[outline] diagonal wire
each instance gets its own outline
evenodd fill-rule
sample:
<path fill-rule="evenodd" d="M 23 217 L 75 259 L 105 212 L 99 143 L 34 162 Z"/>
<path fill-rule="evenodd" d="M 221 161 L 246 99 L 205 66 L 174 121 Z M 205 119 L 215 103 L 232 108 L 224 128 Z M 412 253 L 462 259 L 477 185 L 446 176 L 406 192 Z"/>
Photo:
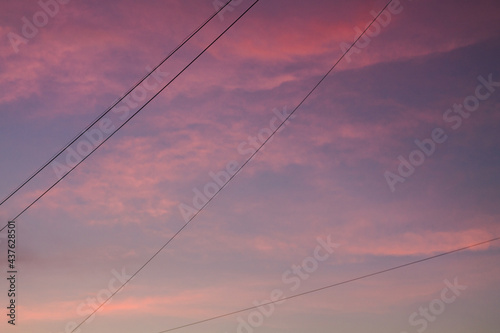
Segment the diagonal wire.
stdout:
<path fill-rule="evenodd" d="M 78 163 L 74 166 L 64 175 L 35 199 L 33 202 L 26 207 L 15 217 L 11 220 L 15 220 L 19 217 L 44 196 L 76 168 L 91 155 L 137 114 L 155 98 L 179 76 L 213 44 L 216 40 L 222 36 L 222 33 L 217 39 L 208 46 L 208 48 L 203 51 L 180 72 L 171 80 L 128 119 L 104 140 L 98 145 L 86 156 Z M 131 89 L 103 114 L 94 121 L 93 123 L 68 145 L 64 149 L 68 147 L 73 143 L 92 126 L 115 106 L 124 98 L 136 87 L 142 82 L 153 72 L 158 68 L 174 53 L 200 30 L 226 6 L 231 2 L 229 1 L 208 19 L 179 45 L 169 56 L 158 65 L 136 85 Z M 40 168 L 38 172 L 39 172 L 59 155 L 62 151 L 60 153 L 48 162 L 44 167 Z M 26 184 L 30 180 L 28 180 L 21 186 L 17 188 L 19 189 Z M 0 231 L 3 231 L 7 226 L 6 224 Z M 2 203 L 7 200 L 6 198 Z M 30 179 L 34 177 L 34 174 Z"/>
<path fill-rule="evenodd" d="M 177 46 L 157 65 L 153 68 L 141 79 L 134 85 L 121 97 L 117 100 L 83 130 L 73 139 L 60 150 L 36 171 L 17 187 L 0 202 L 0 206 L 4 204 L 7 201 L 26 185 L 67 149 L 86 133 L 91 128 L 106 115 L 128 95 L 136 88 L 146 80 L 146 79 L 169 59 L 182 47 L 190 40 L 202 29 L 217 15 L 232 1 L 230 0 L 226 3 L 208 18 L 197 28 L 192 32 Z M 1 233 L 5 228 L 4 226 L 0 231 Z M 69 172 L 73 170 L 72 168 Z"/>
<path fill-rule="evenodd" d="M 171 236 L 163 246 L 153 254 L 153 256 L 149 259 L 106 300 L 78 325 L 71 333 L 73 332 L 85 322 L 93 315 L 117 293 L 126 285 L 141 271 L 173 241 L 214 199 L 240 172 L 253 158 L 271 139 L 287 121 L 327 77 L 359 40 L 387 8 L 393 0 L 390 0 L 373 19 L 361 34 L 339 58 L 328 71 L 291 112 L 284 120 L 270 135 L 261 145 L 237 170 L 221 187 L 176 233 Z M 230 28 L 260 0 L 256 0 L 248 9 L 239 16 L 237 20 L 232 23 L 222 34 L 207 47 L 207 49 Z M 192 61 L 194 62 L 203 53 L 203 52 Z"/>
<path fill-rule="evenodd" d="M 197 325 L 203 323 L 245 312 L 259 308 L 263 306 L 280 303 L 286 300 L 292 299 L 333 288 L 338 286 L 347 284 L 364 279 L 396 270 L 428 261 L 439 258 L 444 256 L 463 251 L 468 249 L 500 240 L 500 236 L 496 238 L 492 239 L 457 249 L 447 252 L 442 253 L 396 266 L 364 275 L 336 283 L 290 296 L 282 298 L 276 301 L 271 301 L 261 304 L 243 309 L 201 320 L 184 325 L 162 331 L 157 333 L 165 333 Z"/>
<path fill-rule="evenodd" d="M 175 237 L 181 233 L 184 228 L 188 225 L 201 210 L 195 215 L 166 242 L 152 257 L 148 260 L 128 279 L 112 294 L 103 302 L 90 314 L 77 326 L 73 329 L 70 333 L 74 332 L 101 308 L 115 295 L 120 291 L 140 272 L 172 241 Z M 141 110 L 147 105 L 180 75 L 193 63 L 213 45 L 217 41 L 233 26 L 249 11 L 261 0 L 255 0 L 252 5 L 248 8 L 229 26 L 213 41 L 201 52 L 180 72 L 144 105 L 131 116 L 127 121 L 127 122 L 131 119 Z M 125 122 L 103 142 L 95 148 L 97 149 L 101 145 L 122 127 L 127 123 Z M 22 214 L 22 211 L 18 216 Z M 84 161 L 82 160 L 80 163 Z"/>

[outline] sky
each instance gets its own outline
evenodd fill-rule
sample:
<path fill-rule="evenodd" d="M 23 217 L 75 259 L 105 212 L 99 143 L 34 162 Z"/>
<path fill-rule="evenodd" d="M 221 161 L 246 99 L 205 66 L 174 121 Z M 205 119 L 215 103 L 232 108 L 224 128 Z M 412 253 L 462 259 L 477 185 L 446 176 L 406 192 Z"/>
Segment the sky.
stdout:
<path fill-rule="evenodd" d="M 140 268 L 140 272 L 75 332 L 155 333 L 250 307 L 257 308 L 177 330 L 188 333 L 316 332 L 431 333 L 498 332 L 500 300 L 500 240 L 284 301 L 280 299 L 500 237 L 500 5 L 495 0 L 395 0 L 315 90 L 308 95 L 387 2 L 376 0 L 330 1 L 261 0 L 179 76 L 175 77 L 254 2 L 235 0 L 217 16 L 40 173 L 0 207 L 3 227 L 50 186 L 61 181 L 15 220 L 15 297 L 9 297 L 7 230 L 0 233 L 2 332 L 69 333 Z M 69 143 L 140 80 L 221 6 L 219 1 L 183 0 L 146 1 L 2 0 L 0 14 L 0 197 L 5 197 Z M 15 326 L 7 314 L 11 299 L 15 299 Z M 120 130 L 83 161 L 89 152 L 123 124 Z M 160 249 L 204 206 L 201 212 L 158 254 Z M 158 92 L 157 96 L 132 118 L 132 114 Z M 82 161 L 72 173 L 67 170 Z"/>

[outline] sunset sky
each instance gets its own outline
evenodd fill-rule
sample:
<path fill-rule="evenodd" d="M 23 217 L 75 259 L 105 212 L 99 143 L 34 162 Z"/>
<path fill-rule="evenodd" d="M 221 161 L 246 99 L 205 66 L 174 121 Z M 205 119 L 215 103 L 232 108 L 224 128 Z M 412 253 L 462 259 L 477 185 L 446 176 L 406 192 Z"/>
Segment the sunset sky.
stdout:
<path fill-rule="evenodd" d="M 500 4 L 494 0 L 394 0 L 368 32 L 273 137 L 185 229 L 77 332 L 155 333 L 264 303 L 277 295 L 287 297 L 491 239 L 500 235 Z M 0 332 L 67 333 L 124 281 L 152 257 L 255 151 L 314 87 L 385 4 L 385 0 L 331 1 L 261 0 L 205 53 L 129 122 L 17 220 L 16 261 L 17 268 L 16 325 L 7 324 L 8 289 L 6 229 L 1 233 Z M 8 195 L 134 85 L 221 6 L 211 0 L 105 0 L 1 0 L 0 15 L 0 200 Z M 345 333 L 498 333 L 500 322 L 500 240 L 429 261 L 285 301 L 178 330 L 187 333 L 295 333 L 312 332 Z M 236 0 L 226 8 L 127 98 L 0 208 L 1 228 L 62 176 L 167 83 L 255 1 Z"/>

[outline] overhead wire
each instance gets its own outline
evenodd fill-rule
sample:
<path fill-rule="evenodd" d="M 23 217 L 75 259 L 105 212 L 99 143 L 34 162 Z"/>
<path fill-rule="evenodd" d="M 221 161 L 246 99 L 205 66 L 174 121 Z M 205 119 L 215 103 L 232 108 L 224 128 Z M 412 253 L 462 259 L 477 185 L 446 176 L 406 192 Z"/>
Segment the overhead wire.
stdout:
<path fill-rule="evenodd" d="M 79 327 L 93 315 L 115 295 L 121 290 L 140 272 L 172 242 L 219 194 L 240 172 L 253 158 L 258 153 L 262 150 L 262 149 L 283 126 L 289 119 L 303 104 L 328 76 L 344 58 L 347 54 L 364 35 L 373 24 L 388 7 L 393 0 L 390 0 L 379 12 L 356 39 L 354 41 L 342 54 L 338 59 L 331 67 L 326 74 L 322 76 L 318 83 L 314 85 L 311 89 L 300 102 L 282 122 L 277 127 L 270 135 L 250 156 L 222 186 L 217 190 L 213 196 L 208 199 L 202 207 L 198 209 L 189 220 L 168 239 L 166 243 L 162 246 L 132 275 L 112 294 L 103 302 L 76 327 L 71 333 L 75 331 Z M 260 0 L 257 0 L 242 14 L 215 40 L 210 44 L 207 48 L 217 41 L 223 34 L 252 8 Z"/>
<path fill-rule="evenodd" d="M 153 68 L 124 94 L 111 105 L 107 110 L 102 113 L 73 139 L 55 154 L 29 177 L 18 186 L 0 202 L 0 206 L 6 202 L 40 173 L 81 137 L 125 98 L 157 70 L 161 66 L 168 60 L 182 47 L 190 40 L 227 6 L 232 1 L 230 0 L 216 11 L 192 32 L 179 44 L 157 65 Z M 52 186 L 38 198 L 35 202 L 44 195 L 68 174 L 72 172 L 80 163 L 79 163 L 72 168 Z M 13 219 L 14 220 L 20 216 L 26 210 L 24 210 Z M 87 156 L 91 155 L 96 149 L 93 149 Z M 0 231 L 3 231 L 7 226 L 6 224 Z"/>
<path fill-rule="evenodd" d="M 182 42 L 177 45 L 174 49 L 170 51 L 168 55 L 162 59 L 160 63 L 154 67 L 135 84 L 124 94 L 94 120 L 85 128 L 56 153 L 30 176 L 5 197 L 0 203 L 0 207 L 39 174 L 65 151 L 87 132 L 133 91 L 156 71 L 161 66 L 168 60 L 181 48 L 197 34 L 201 30 L 231 2 L 230 0 L 215 12 L 187 36 L 186 36 Z M 0 231 L 4 230 L 4 226 Z"/>
<path fill-rule="evenodd" d="M 312 94 L 343 59 L 346 55 L 386 9 L 393 0 L 391 0 L 384 7 L 374 18 L 361 34 L 341 56 L 329 70 L 309 92 L 295 108 L 261 145 L 203 206 L 144 264 L 108 298 L 103 302 L 75 328 L 70 332 L 74 332 L 102 307 L 141 271 L 175 238 L 189 225 L 191 221 L 199 215 L 204 209 L 250 161 L 279 130 L 295 112 Z M 68 172 L 39 196 L 29 205 L 18 214 L 13 220 L 17 219 L 61 181 L 126 124 L 176 79 L 202 55 L 254 6 L 261 0 L 257 0 L 246 10 L 227 28 L 196 57 L 152 97 L 127 120 L 97 146 Z M 174 53 L 208 23 L 221 10 L 232 1 L 229 1 L 182 42 L 171 54 L 135 85 L 131 89 L 109 108 L 66 146 L 3 200 L 0 204 L 1 205 L 9 199 L 37 175 L 77 140 L 138 86 L 158 68 Z M 260 306 L 271 304 L 317 292 L 377 275 L 385 273 L 454 253 L 499 240 L 500 238 L 495 238 L 490 240 L 436 255 L 365 275 L 305 292 L 287 297 L 283 298 L 278 301 L 261 304 Z M 160 333 L 168 332 L 172 331 L 243 312 L 258 308 L 254 306 L 218 316 L 206 319 L 185 325 L 159 332 Z M 0 231 L 5 230 L 4 226 Z"/>
<path fill-rule="evenodd" d="M 492 239 L 467 246 L 450 251 L 431 256 L 396 266 L 360 276 L 346 280 L 321 287 L 297 294 L 281 298 L 278 300 L 265 302 L 261 304 L 234 311 L 220 315 L 201 320 L 180 326 L 158 332 L 159 333 L 163 333 L 170 332 L 197 325 L 230 316 L 241 313 L 260 308 L 260 307 L 280 303 L 284 301 L 327 290 L 336 287 L 386 273 L 417 264 L 435 259 L 452 254 L 500 240 L 500 236 Z"/>
<path fill-rule="evenodd" d="M 119 292 L 140 272 L 173 240 L 176 236 L 182 232 L 187 225 L 191 222 L 193 218 L 192 218 L 181 228 L 147 261 L 104 301 L 90 314 L 71 331 L 70 333 L 74 332 L 108 302 L 114 296 Z M 261 0 L 255 0 L 243 13 L 239 15 L 237 19 L 230 24 L 225 30 L 202 51 L 180 72 L 166 85 L 149 100 L 127 120 L 127 122 L 131 120 L 139 111 L 147 105 L 158 95 L 190 66 L 215 43 L 232 27 Z M 101 145 L 122 127 L 126 122 L 123 124 L 104 141 L 98 146 L 97 145 L 96 149 Z M 82 160 L 80 163 L 84 162 Z M 22 211 L 19 215 L 23 213 Z"/>

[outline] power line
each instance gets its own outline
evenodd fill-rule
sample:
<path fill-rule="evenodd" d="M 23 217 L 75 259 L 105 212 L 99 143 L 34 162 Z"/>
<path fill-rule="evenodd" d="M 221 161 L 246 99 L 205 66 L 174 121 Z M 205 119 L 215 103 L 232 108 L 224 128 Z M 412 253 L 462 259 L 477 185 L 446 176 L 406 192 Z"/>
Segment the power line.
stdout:
<path fill-rule="evenodd" d="M 492 239 L 457 249 L 447 252 L 417 260 L 411 262 L 375 272 L 371 273 L 347 280 L 304 292 L 290 296 L 282 298 L 276 301 L 272 301 L 243 309 L 220 315 L 209 318 L 188 324 L 165 330 L 157 333 L 165 333 L 193 326 L 240 313 L 256 309 L 263 306 L 274 304 L 287 300 L 330 289 L 338 286 L 347 284 L 364 279 L 392 271 L 441 257 L 489 243 L 500 240 L 500 236 L 496 238 Z"/>
<path fill-rule="evenodd" d="M 47 166 L 57 158 L 62 152 L 73 144 L 79 138 L 102 118 L 122 100 L 146 79 L 167 60 L 184 45 L 219 13 L 232 1 L 228 1 L 224 6 L 214 13 L 201 25 L 187 37 L 163 60 L 156 66 L 124 95 L 94 121 L 73 140 L 58 153 L 40 168 L 7 197 L 0 203 L 0 206 L 24 186 Z M 168 86 L 194 62 L 193 60 L 165 86 L 139 109 L 126 121 L 97 146 L 86 156 L 78 163 L 74 166 L 64 175 L 45 191 L 40 195 L 29 205 L 24 209 L 14 218 L 11 220 L 15 220 L 19 217 L 53 188 L 101 146 L 148 104 Z M 197 56 L 195 60 L 205 52 L 205 50 Z M 7 226 L 6 224 L 0 231 L 3 231 Z"/>
<path fill-rule="evenodd" d="M 201 52 L 180 72 L 165 86 L 158 92 L 149 100 L 138 110 L 122 125 L 97 147 L 98 148 L 108 139 L 129 121 L 141 110 L 147 105 L 180 75 L 215 43 L 251 9 L 261 0 L 256 0 L 233 22 L 214 40 Z M 70 333 L 74 332 L 103 306 L 115 295 L 120 291 L 160 253 L 176 236 L 182 232 L 182 231 L 193 219 L 201 210 L 195 215 L 168 240 L 164 245 L 125 282 L 103 302 L 90 314 L 77 326 L 73 329 Z M 83 160 L 78 164 L 77 165 L 83 162 Z"/>
<path fill-rule="evenodd" d="M 165 57 L 158 65 L 153 68 L 131 88 L 93 121 L 73 139 L 61 149 L 31 175 L 0 202 L 0 206 L 4 204 L 7 201 L 26 185 L 65 151 L 80 138 L 99 121 L 105 116 L 117 105 L 136 88 L 148 78 L 154 72 L 177 52 L 182 47 L 190 40 L 229 4 L 232 1 L 230 0 L 226 3 L 208 18 L 192 32 Z M 77 166 L 75 166 L 67 173 L 70 173 Z M 6 226 L 4 226 L 0 231 L 0 232 L 4 230 Z M 89 155 L 93 153 L 92 151 Z"/>
<path fill-rule="evenodd" d="M 390 0 L 373 19 L 360 35 L 343 53 L 339 58 L 327 72 L 292 111 L 284 120 L 270 135 L 260 146 L 215 193 L 177 232 L 172 235 L 162 247 L 154 253 L 152 257 L 145 262 L 132 276 L 128 279 L 112 294 L 101 304 L 72 331 L 69 333 L 72 333 L 92 316 L 126 285 L 140 272 L 174 240 L 212 201 L 240 172 L 264 146 L 279 130 L 286 122 L 318 87 L 340 62 L 359 40 L 387 8 L 393 0 Z M 220 35 L 204 50 L 206 50 L 213 44 L 228 30 L 252 8 L 259 0 L 257 0 L 244 12 Z M 193 62 L 205 51 L 203 51 L 191 62 Z M 143 107 L 148 104 L 152 100 L 149 100 Z"/>

